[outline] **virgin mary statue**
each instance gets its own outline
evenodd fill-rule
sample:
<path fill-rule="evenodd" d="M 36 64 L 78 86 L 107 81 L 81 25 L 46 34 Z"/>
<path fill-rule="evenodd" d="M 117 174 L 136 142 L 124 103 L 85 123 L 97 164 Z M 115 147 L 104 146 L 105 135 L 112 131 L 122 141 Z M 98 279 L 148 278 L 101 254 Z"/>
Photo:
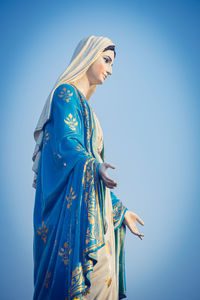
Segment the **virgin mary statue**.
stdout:
<path fill-rule="evenodd" d="M 98 84 L 102 84 L 107 76 L 112 74 L 112 65 L 115 55 L 115 44 L 108 38 L 102 36 L 98 37 L 91 35 L 78 43 L 67 69 L 61 74 L 47 99 L 34 132 L 34 137 L 36 144 L 33 155 L 33 165 L 34 177 L 33 186 L 36 190 L 33 218 L 34 228 L 33 253 L 34 265 L 34 300 L 73 300 L 78 299 L 89 300 L 114 300 L 126 298 L 125 257 L 124 241 L 125 243 L 126 224 L 131 231 L 142 239 L 143 235 L 138 232 L 135 223 L 137 219 L 143 226 L 143 221 L 135 214 L 127 209 L 111 190 L 118 184 L 106 174 L 107 168 L 116 168 L 105 162 L 103 134 L 99 121 L 93 109 L 88 102 Z"/>

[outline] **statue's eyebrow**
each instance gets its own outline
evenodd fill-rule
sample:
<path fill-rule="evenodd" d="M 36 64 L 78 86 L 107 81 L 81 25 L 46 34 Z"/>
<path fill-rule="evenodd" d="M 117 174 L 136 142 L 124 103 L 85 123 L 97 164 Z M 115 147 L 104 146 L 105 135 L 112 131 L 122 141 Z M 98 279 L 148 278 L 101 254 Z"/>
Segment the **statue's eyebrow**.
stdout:
<path fill-rule="evenodd" d="M 112 63 L 112 60 L 110 56 L 106 55 L 109 59 Z M 110 65 L 113 66 L 113 65 L 114 64 Z"/>

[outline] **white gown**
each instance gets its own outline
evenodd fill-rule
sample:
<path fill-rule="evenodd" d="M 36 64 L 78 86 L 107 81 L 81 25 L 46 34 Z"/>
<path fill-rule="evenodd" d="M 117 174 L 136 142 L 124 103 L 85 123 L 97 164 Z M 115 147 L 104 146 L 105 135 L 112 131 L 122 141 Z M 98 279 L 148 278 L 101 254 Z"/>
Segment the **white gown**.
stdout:
<path fill-rule="evenodd" d="M 98 257 L 98 261 L 94 268 L 91 272 L 91 287 L 87 291 L 82 294 L 82 300 L 118 300 L 118 289 L 116 281 L 115 270 L 115 242 L 113 220 L 113 215 L 112 202 L 110 194 L 110 189 L 106 187 L 105 204 L 105 213 L 108 227 L 107 231 L 105 235 L 105 245 L 97 251 Z M 101 163 L 102 161 L 100 155 L 103 145 L 103 134 L 102 129 L 96 115 L 92 109 L 94 115 L 96 130 L 96 138 L 95 140 L 98 152 L 98 158 Z"/>

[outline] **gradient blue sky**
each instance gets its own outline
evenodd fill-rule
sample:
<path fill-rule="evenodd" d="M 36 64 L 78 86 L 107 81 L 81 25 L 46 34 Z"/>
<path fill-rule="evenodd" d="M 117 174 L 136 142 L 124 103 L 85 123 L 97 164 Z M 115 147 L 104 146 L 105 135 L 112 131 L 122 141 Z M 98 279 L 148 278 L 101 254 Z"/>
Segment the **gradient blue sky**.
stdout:
<path fill-rule="evenodd" d="M 135 212 L 144 220 L 145 227 L 138 225 L 139 230 L 146 235 L 142 241 L 127 230 L 126 243 L 126 264 L 127 300 L 197 300 L 200 294 L 199 279 L 200 274 L 199 199 L 200 144 L 199 140 L 200 118 L 199 90 L 200 48 L 199 36 L 200 26 L 200 1 L 87 1 L 45 1 L 1 1 L 0 8 L 1 36 L 1 98 L 0 102 L 1 116 L 1 184 L 1 215 L 0 222 L 1 243 L 0 252 L 1 258 L 0 299 L 11 300 L 16 299 L 25 300 L 32 299 L 33 287 L 33 269 L 32 246 L 33 230 L 32 219 L 34 200 L 33 177 L 31 156 L 34 148 L 33 132 L 39 116 L 48 95 L 58 77 L 67 67 L 77 43 L 83 38 L 92 34 L 106 36 L 115 41 L 117 54 L 114 62 L 113 73 L 102 86 L 98 86 L 90 101 L 100 121 L 104 135 L 106 161 L 115 165 L 116 170 L 109 170 L 109 175 L 118 182 L 118 187 L 114 190 L 116 194 L 129 209 Z"/>

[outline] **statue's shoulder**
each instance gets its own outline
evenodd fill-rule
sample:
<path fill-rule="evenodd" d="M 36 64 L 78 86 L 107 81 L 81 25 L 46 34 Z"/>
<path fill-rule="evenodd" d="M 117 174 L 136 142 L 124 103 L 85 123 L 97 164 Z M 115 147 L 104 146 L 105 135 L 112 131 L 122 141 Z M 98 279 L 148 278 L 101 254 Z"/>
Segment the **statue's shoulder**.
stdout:
<path fill-rule="evenodd" d="M 62 100 L 66 102 L 64 103 L 68 103 L 73 102 L 73 103 L 78 105 L 80 104 L 79 100 L 79 96 L 76 89 L 73 85 L 67 83 L 63 83 L 56 87 L 56 88 L 54 92 L 54 98 L 58 100 Z"/>

